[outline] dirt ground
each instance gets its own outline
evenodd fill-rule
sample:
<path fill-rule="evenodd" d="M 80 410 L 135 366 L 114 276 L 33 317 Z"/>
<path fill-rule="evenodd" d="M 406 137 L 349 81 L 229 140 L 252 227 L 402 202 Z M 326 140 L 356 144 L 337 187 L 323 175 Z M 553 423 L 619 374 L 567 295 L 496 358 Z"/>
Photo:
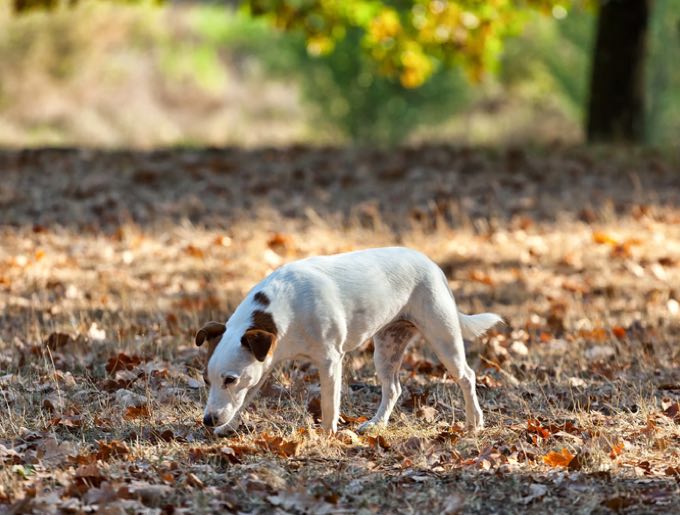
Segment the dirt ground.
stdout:
<path fill-rule="evenodd" d="M 61 150 L 0 151 L 0 511 L 12 513 L 86 512 L 403 513 L 670 513 L 680 500 L 680 161 L 656 151 L 599 148 L 481 149 L 435 146 L 381 152 L 330 148 L 164 150 L 144 153 Z M 250 287 L 281 264 L 305 256 L 395 244 L 418 248 L 442 266 L 463 312 L 495 311 L 508 323 L 467 347 L 487 425 L 476 435 L 463 430 L 462 395 L 423 341 L 408 350 L 401 377 L 405 391 L 388 427 L 370 435 L 358 435 L 355 428 L 378 407 L 379 395 L 369 344 L 345 360 L 342 431 L 329 437 L 318 426 L 318 374 L 308 363 L 287 364 L 276 370 L 246 414 L 246 425 L 238 436 L 217 439 L 202 427 L 204 350 L 194 347 L 193 334 L 205 321 L 226 319 Z"/>

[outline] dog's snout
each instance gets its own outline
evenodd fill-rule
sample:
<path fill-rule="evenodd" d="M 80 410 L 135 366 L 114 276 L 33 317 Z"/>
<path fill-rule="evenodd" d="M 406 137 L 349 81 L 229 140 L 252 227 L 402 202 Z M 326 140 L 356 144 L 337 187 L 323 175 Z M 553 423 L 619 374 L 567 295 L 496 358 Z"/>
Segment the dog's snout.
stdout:
<path fill-rule="evenodd" d="M 205 413 L 203 420 L 203 424 L 207 427 L 213 427 L 215 426 L 217 421 L 217 417 L 212 413 L 207 413 L 206 415 Z"/>

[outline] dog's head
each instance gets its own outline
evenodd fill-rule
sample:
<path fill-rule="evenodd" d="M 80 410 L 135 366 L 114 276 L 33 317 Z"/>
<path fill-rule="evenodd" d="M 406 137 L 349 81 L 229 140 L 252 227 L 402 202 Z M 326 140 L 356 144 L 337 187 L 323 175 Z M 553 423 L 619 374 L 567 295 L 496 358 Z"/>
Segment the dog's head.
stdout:
<path fill-rule="evenodd" d="M 196 345 L 200 346 L 207 341 L 209 346 L 209 354 L 203 378 L 209 388 L 209 393 L 203 421 L 207 427 L 214 427 L 217 433 L 230 424 L 243 405 L 248 392 L 260 383 L 271 361 L 272 352 L 276 342 L 277 332 L 270 314 L 255 310 L 247 323 L 240 323 L 232 318 L 227 325 L 210 322 L 196 333 Z"/>

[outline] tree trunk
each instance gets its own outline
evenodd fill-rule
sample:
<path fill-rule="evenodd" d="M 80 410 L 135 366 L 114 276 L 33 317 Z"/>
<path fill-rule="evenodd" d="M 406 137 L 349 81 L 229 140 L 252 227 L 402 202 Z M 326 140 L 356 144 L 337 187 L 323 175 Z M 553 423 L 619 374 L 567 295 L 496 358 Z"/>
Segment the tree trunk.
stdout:
<path fill-rule="evenodd" d="M 591 80 L 587 132 L 588 142 L 643 142 L 645 134 L 645 65 L 648 23 L 651 0 L 600 0 L 600 10 L 599 14 Z"/>

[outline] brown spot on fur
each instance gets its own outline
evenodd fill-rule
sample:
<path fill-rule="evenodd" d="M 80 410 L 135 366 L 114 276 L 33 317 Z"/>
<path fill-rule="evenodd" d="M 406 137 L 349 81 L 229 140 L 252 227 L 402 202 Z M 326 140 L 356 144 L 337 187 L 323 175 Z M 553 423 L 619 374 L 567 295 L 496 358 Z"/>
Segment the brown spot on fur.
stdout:
<path fill-rule="evenodd" d="M 255 310 L 252 314 L 252 320 L 251 325 L 248 330 L 259 330 L 267 332 L 273 334 L 275 337 L 278 333 L 278 329 L 271 314 L 260 310 Z"/>
<path fill-rule="evenodd" d="M 384 337 L 389 338 L 397 345 L 399 346 L 411 338 L 416 330 L 415 326 L 411 323 L 407 321 L 397 321 L 399 322 L 392 323 L 381 332 Z"/>
<path fill-rule="evenodd" d="M 399 368 L 405 350 L 409 343 L 418 333 L 417 328 L 411 323 L 405 320 L 401 320 L 391 324 L 384 328 L 377 334 L 377 338 L 375 351 L 391 364 L 394 371 Z"/>
<path fill-rule="evenodd" d="M 265 307 L 269 306 L 270 302 L 270 300 L 267 295 L 263 292 L 259 291 L 261 292 L 257 292 L 254 296 L 254 300 L 260 304 Z"/>
<path fill-rule="evenodd" d="M 241 344 L 250 349 L 259 361 L 264 361 L 266 355 L 272 352 L 277 342 L 278 329 L 271 314 L 260 310 L 255 310 L 252 314 L 251 325 L 241 339 Z"/>
<path fill-rule="evenodd" d="M 246 332 L 242 338 L 241 344 L 249 349 L 256 358 L 258 360 L 262 362 L 266 359 L 266 357 L 272 350 L 276 341 L 276 337 L 273 333 L 255 329 L 253 329 Z"/>

